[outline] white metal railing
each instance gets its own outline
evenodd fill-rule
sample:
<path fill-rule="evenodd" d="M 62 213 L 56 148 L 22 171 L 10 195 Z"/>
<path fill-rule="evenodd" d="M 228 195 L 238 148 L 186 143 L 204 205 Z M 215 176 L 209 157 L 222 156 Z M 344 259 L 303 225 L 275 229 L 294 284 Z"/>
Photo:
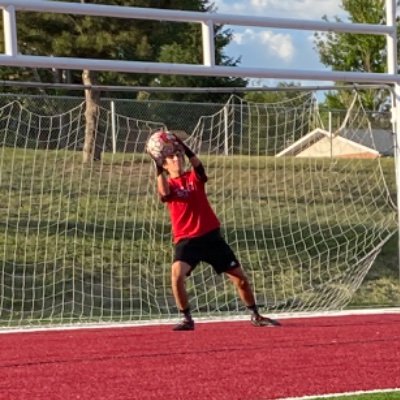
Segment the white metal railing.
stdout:
<path fill-rule="evenodd" d="M 352 33 L 386 35 L 388 46 L 388 63 L 393 64 L 393 55 L 396 49 L 395 0 L 386 0 L 387 14 L 391 13 L 391 18 L 387 18 L 387 25 L 338 23 L 304 20 L 246 16 L 212 13 L 193 12 L 177 10 L 165 10 L 149 8 L 144 8 L 37 0 L 0 0 L 0 6 L 3 10 L 5 49 L 5 54 L 0 55 L 0 65 L 43 68 L 104 70 L 133 73 L 169 74 L 182 75 L 215 76 L 229 76 L 262 78 L 334 81 L 369 83 L 394 83 L 398 81 L 397 73 L 391 68 L 385 73 L 336 72 L 326 71 L 269 69 L 263 67 L 259 68 L 231 67 L 215 65 L 214 25 L 218 24 L 240 26 L 251 26 L 300 30 L 345 32 Z M 202 24 L 203 46 L 203 65 L 111 60 L 88 59 L 29 55 L 23 55 L 18 52 L 16 18 L 16 11 L 22 12 L 27 11 L 123 18 L 198 23 Z"/>

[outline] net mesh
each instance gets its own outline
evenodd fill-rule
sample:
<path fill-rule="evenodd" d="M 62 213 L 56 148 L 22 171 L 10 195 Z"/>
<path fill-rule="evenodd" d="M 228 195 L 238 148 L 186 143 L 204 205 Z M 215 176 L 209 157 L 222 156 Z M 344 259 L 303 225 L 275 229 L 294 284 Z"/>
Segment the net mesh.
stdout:
<path fill-rule="evenodd" d="M 173 252 L 168 214 L 156 195 L 154 166 L 143 152 L 147 137 L 164 123 L 131 118 L 100 107 L 96 122 L 96 143 L 102 153 L 102 159 L 88 164 L 81 163 L 85 133 L 84 102 L 60 114 L 41 115 L 26 108 L 18 102 L 11 102 L 0 109 L 0 244 L 0 323 L 5 326 L 111 321 L 112 322 L 169 318 L 177 314 L 170 286 L 170 267 Z M 350 301 L 384 244 L 396 231 L 396 211 L 391 198 L 390 177 L 394 159 L 377 157 L 381 152 L 376 144 L 377 139 L 357 94 L 341 126 L 334 132 L 327 131 L 318 109 L 315 93 L 306 92 L 275 103 L 251 103 L 234 96 L 214 113 L 200 118 L 185 140 L 200 156 L 209 177 L 207 188 L 210 201 L 222 222 L 223 232 L 250 278 L 259 304 L 267 311 L 300 311 L 341 309 Z M 188 280 L 188 289 L 194 314 L 210 316 L 244 312 L 232 285 L 205 264 L 198 267 Z"/>

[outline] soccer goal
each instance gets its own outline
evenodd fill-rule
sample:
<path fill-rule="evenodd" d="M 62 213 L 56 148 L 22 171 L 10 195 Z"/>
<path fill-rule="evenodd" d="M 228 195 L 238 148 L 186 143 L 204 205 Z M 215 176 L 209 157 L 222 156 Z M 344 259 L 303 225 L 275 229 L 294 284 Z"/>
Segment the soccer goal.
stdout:
<path fill-rule="evenodd" d="M 349 302 L 385 243 L 397 230 L 393 157 L 382 157 L 393 153 L 393 137 L 374 129 L 357 93 L 352 94 L 347 113 L 330 119 L 318 107 L 318 92 L 300 89 L 273 103 L 254 103 L 234 95 L 214 113 L 200 117 L 191 132 L 179 133 L 204 162 L 209 178 L 207 187 L 211 202 L 222 221 L 224 233 L 253 283 L 258 303 L 268 312 L 341 310 Z M 57 115 L 41 115 L 13 100 L 0 108 L 0 162 L 2 267 L 1 271 L 0 320 L 2 325 L 63 324 L 73 322 L 119 322 L 169 318 L 177 314 L 170 286 L 170 267 L 172 260 L 172 246 L 168 215 L 156 195 L 154 166 L 143 150 L 150 133 L 162 125 L 162 120 L 139 120 L 102 108 L 97 121 L 97 142 L 103 154 L 102 160 L 83 165 L 81 154 L 84 138 L 83 103 Z M 215 275 L 210 266 L 202 265 L 189 279 L 189 290 L 194 314 L 210 317 L 241 313 L 245 311 L 230 283 Z M 194 115 L 192 104 L 181 104 L 187 115 Z"/>
<path fill-rule="evenodd" d="M 361 89 L 346 93 L 346 113 L 335 116 L 319 108 L 320 90 L 298 88 L 274 101 L 256 102 L 237 94 L 211 112 L 195 113 L 192 105 L 178 106 L 192 123 L 177 127 L 182 139 L 196 151 L 204 162 L 209 178 L 208 195 L 222 223 L 225 237 L 236 253 L 253 284 L 257 300 L 265 312 L 295 312 L 337 310 L 346 306 L 370 269 L 383 246 L 397 232 L 399 223 L 396 205 L 399 201 L 400 172 L 394 165 L 399 159 L 400 122 L 400 89 L 397 72 L 396 1 L 386 0 L 387 18 L 386 25 L 334 23 L 267 18 L 36 0 L 0 0 L 3 12 L 5 53 L 0 56 L 0 64 L 6 66 L 142 73 L 324 81 L 386 85 L 387 95 L 392 101 L 392 117 L 385 132 L 379 132 L 377 114 L 368 115 L 363 106 Z M 155 193 L 155 173 L 152 162 L 144 153 L 145 142 L 153 130 L 163 126 L 169 129 L 166 111 L 152 105 L 142 108 L 143 113 L 128 114 L 101 106 L 96 115 L 96 158 L 91 162 L 82 163 L 85 123 L 83 103 L 53 113 L 15 100 L 0 104 L 0 214 L 1 219 L 0 324 L 7 327 L 84 322 L 128 322 L 170 318 L 177 314 L 169 282 L 172 248 L 169 220 Z M 149 62 L 68 58 L 23 54 L 18 51 L 16 12 L 22 10 L 133 19 L 147 19 L 202 24 L 203 66 Z M 218 66 L 215 61 L 214 26 L 222 24 L 385 35 L 387 39 L 387 73 L 280 70 Z M 207 317 L 238 314 L 243 310 L 231 285 L 204 264 L 188 280 L 193 313 Z"/>

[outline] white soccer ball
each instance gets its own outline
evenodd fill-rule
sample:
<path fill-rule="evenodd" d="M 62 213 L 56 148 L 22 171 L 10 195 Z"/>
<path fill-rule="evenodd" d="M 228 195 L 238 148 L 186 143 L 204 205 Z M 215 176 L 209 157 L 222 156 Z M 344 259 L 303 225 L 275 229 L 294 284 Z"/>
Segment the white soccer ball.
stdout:
<path fill-rule="evenodd" d="M 181 146 L 177 140 L 175 135 L 167 131 L 159 130 L 151 135 L 146 144 L 146 150 L 149 155 L 155 160 L 158 165 L 162 165 L 166 157 L 172 154 L 178 150 L 181 150 Z"/>

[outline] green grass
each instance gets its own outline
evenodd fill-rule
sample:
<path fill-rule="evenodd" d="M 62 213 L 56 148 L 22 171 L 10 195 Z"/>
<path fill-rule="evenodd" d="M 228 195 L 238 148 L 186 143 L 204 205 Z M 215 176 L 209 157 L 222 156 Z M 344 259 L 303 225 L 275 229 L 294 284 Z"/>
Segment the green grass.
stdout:
<path fill-rule="evenodd" d="M 398 392 L 386 392 L 369 394 L 349 395 L 344 396 L 320 397 L 314 397 L 311 399 L 316 400 L 324 400 L 328 399 L 343 400 L 399 400 L 400 398 L 400 391 L 396 391 Z"/>
<path fill-rule="evenodd" d="M 152 164 L 144 154 L 105 154 L 102 161 L 83 166 L 80 152 L 35 150 L 1 147 L 0 152 L 0 241 L 2 318 L 9 324 L 23 320 L 78 320 L 150 318 L 168 313 L 173 301 L 169 288 L 169 271 L 172 251 L 169 221 L 164 205 L 159 202 L 155 193 L 155 178 Z M 319 160 L 265 157 L 209 156 L 203 158 L 209 175 L 208 190 L 211 202 L 224 223 L 225 234 L 254 282 L 256 292 L 275 309 L 280 309 L 279 299 L 295 297 L 308 305 L 318 302 L 320 307 L 328 307 L 332 297 L 344 302 L 353 295 L 352 306 L 385 305 L 391 306 L 400 304 L 400 290 L 398 272 L 397 238 L 393 236 L 385 245 L 355 297 L 347 283 L 353 277 L 346 270 L 348 264 L 354 264 L 396 231 L 396 214 L 387 201 L 396 197 L 393 159 L 381 159 L 388 192 L 375 160 Z M 192 277 L 189 283 L 190 291 L 197 296 L 198 312 L 206 313 L 208 305 L 224 313 L 236 309 L 236 295 L 232 289 L 224 290 L 223 281 L 206 268 Z M 319 273 L 310 281 L 311 268 Z M 358 274 L 365 274 L 366 270 L 354 271 L 354 278 Z"/>

